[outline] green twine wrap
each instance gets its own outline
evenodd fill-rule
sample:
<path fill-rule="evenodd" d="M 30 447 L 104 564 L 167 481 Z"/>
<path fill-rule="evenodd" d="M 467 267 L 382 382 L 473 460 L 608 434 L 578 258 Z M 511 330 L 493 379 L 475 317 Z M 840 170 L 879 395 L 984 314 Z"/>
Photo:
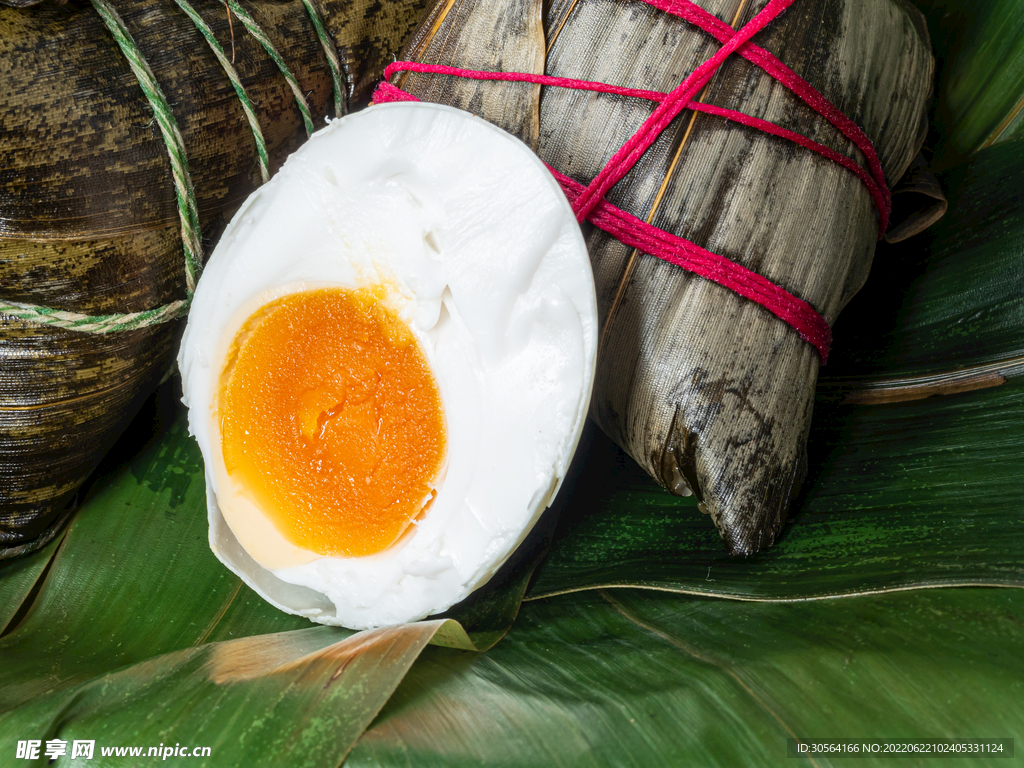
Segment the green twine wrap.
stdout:
<path fill-rule="evenodd" d="M 264 183 L 269 180 L 269 161 L 265 141 L 257 117 L 235 67 L 228 59 L 222 47 L 215 38 L 211 29 L 202 18 L 186 0 L 175 0 L 176 4 L 189 16 L 209 44 L 211 49 L 222 66 L 239 98 L 244 113 L 254 136 L 259 163 L 261 177 Z"/>
<path fill-rule="evenodd" d="M 335 115 L 339 118 L 347 113 L 347 101 L 345 91 L 342 84 L 340 65 L 336 49 L 332 39 L 327 32 L 322 20 L 320 12 L 313 0 L 302 0 L 323 48 L 332 78 L 335 108 Z"/>
<path fill-rule="evenodd" d="M 272 60 L 276 63 L 287 83 L 292 91 L 302 117 L 307 135 L 312 135 L 314 128 L 307 102 L 297 81 L 289 68 L 272 43 L 248 12 L 240 6 L 237 0 L 228 0 L 228 6 L 249 32 L 263 47 Z"/>
<path fill-rule="evenodd" d="M 0 313 L 29 322 L 88 333 L 101 334 L 140 329 L 171 321 L 187 314 L 202 267 L 203 254 L 197 204 L 182 136 L 168 103 L 152 71 L 120 16 L 108 0 L 90 0 L 126 58 L 152 108 L 169 156 L 179 217 L 184 254 L 187 298 L 157 308 L 138 312 L 90 315 L 17 302 L 0 301 Z M 228 77 L 240 101 L 254 138 L 262 178 L 265 183 L 269 178 L 267 147 L 257 117 L 236 70 L 228 59 L 209 26 L 186 0 L 175 0 L 176 4 L 186 13 L 206 40 Z M 261 45 L 278 67 L 293 93 L 308 136 L 314 131 L 308 104 L 295 77 L 267 36 L 237 0 L 227 0 L 230 10 Z M 345 114 L 345 100 L 337 54 L 313 0 L 302 0 L 323 48 L 332 78 L 336 116 Z"/>
<path fill-rule="evenodd" d="M 191 291 L 189 300 L 179 300 L 155 309 L 126 314 L 88 315 L 32 305 L 10 302 L 0 302 L 0 309 L 4 314 L 37 323 L 89 333 L 100 334 L 139 329 L 170 321 L 186 315 L 191 298 Z"/>

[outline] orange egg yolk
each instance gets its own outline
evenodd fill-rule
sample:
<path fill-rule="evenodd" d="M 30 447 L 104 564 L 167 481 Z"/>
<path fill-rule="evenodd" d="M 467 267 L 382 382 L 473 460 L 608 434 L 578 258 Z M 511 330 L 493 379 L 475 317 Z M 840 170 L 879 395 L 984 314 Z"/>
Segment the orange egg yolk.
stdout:
<path fill-rule="evenodd" d="M 221 379 L 218 405 L 224 463 L 228 474 L 264 512 L 284 538 L 301 547 L 327 556 L 362 556 L 379 552 L 394 543 L 432 500 L 445 461 L 446 435 L 440 394 L 424 354 L 408 326 L 383 304 L 384 288 L 369 289 L 324 289 L 290 294 L 267 305 L 247 320 L 235 338 Z"/>

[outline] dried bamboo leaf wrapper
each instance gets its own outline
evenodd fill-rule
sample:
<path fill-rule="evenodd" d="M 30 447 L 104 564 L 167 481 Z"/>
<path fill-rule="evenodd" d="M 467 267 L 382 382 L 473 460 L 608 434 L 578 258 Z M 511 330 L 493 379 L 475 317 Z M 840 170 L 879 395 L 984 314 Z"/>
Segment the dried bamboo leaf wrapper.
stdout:
<path fill-rule="evenodd" d="M 7 84 L 0 94 L 7 161 L 0 170 L 0 181 L 7 192 L 0 216 L 0 233 L 34 238 L 95 237 L 178 222 L 172 187 L 168 185 L 167 151 L 154 127 L 152 110 L 120 51 L 98 15 L 87 6 L 40 6 L 27 11 L 5 9 L 0 17 L 0 81 Z M 200 210 L 208 217 L 225 207 L 237 206 L 260 181 L 252 136 L 235 91 L 192 21 L 170 0 L 118 4 L 118 8 L 166 94 L 185 138 Z M 275 63 L 235 18 L 235 68 L 258 113 L 268 148 L 278 165 L 306 137 L 294 99 Z M 350 97 L 359 101 L 414 22 L 422 6 L 410 2 L 378 4 L 393 16 L 404 10 L 405 23 L 373 45 L 362 36 L 382 34 L 372 26 L 371 2 L 358 4 L 326 1 L 319 3 L 349 78 Z M 300 81 L 318 125 L 332 112 L 331 81 L 322 47 L 300 1 L 251 3 L 246 6 Z M 223 3 L 207 1 L 194 4 L 228 51 L 231 35 Z M 357 62 L 352 57 L 358 48 L 367 58 Z M 363 20 L 358 24 L 345 21 L 346 13 Z"/>
<path fill-rule="evenodd" d="M 542 4 L 540 0 L 511 0 L 507 2 L 486 2 L 475 5 L 442 2 L 432 10 L 409 45 L 422 46 L 423 56 L 432 63 L 500 71 L 544 74 L 544 36 L 542 24 Z M 536 150 L 539 126 L 538 101 L 541 86 L 495 82 L 484 82 L 451 78 L 444 81 L 437 78 L 412 73 L 403 78 L 406 87 L 415 91 L 424 100 L 448 104 L 482 115 Z M 456 35 L 434 34 L 434 25 L 439 23 L 460 32 Z"/>
<path fill-rule="evenodd" d="M 627 247 L 600 231 L 589 231 L 588 238 L 604 329 L 592 415 L 607 432 L 660 483 L 677 493 L 696 491 L 732 552 L 752 553 L 776 539 L 806 468 L 806 442 L 819 363 L 818 353 L 789 327 L 759 306 L 720 286 Z M 870 268 L 880 220 L 871 196 L 855 174 L 793 144 L 705 114 L 683 112 L 607 197 L 613 204 L 756 271 L 812 305 L 831 323 L 864 281 Z M 890 185 L 917 154 L 933 65 L 926 34 L 913 10 L 886 0 L 798 1 L 753 40 L 782 60 L 861 126 L 874 143 Z M 719 43 L 689 24 L 643 4 L 618 0 L 581 0 L 553 5 L 545 20 L 548 50 L 546 74 L 668 92 L 717 49 Z M 557 88 L 544 88 L 540 100 L 540 156 L 553 167 L 586 184 L 655 108 L 651 102 Z M 864 158 L 845 136 L 760 69 L 734 54 L 711 80 L 703 100 L 768 120 L 827 145 L 863 164 Z M 755 16 L 765 2 L 704 2 L 702 7 L 736 28 Z M 414 46 L 409 58 L 424 60 Z"/>
<path fill-rule="evenodd" d="M 186 298 L 179 212 L 165 143 L 154 123 L 154 113 L 126 59 L 100 17 L 87 2 L 56 6 L 47 3 L 28 9 L 0 9 L 0 299 L 92 315 L 150 310 Z M 0 546 L 43 539 L 46 530 L 172 363 L 181 324 L 175 323 L 100 336 L 52 328 L 3 316 L 0 320 Z M 213 241 L 242 200 L 262 181 L 254 136 L 231 81 L 191 19 L 171 0 L 115 4 L 166 97 L 184 140 L 206 246 Z M 321 1 L 316 3 L 341 64 L 343 96 L 360 101 L 420 17 L 421 0 L 382 3 Z M 294 95 L 278 65 L 234 17 L 234 69 L 255 111 L 273 171 L 308 135 Z M 251 3 L 244 6 L 289 67 L 316 123 L 335 112 L 335 95 L 327 54 L 301 1 Z M 230 57 L 232 35 L 223 3 L 207 0 L 193 5 Z"/>
<path fill-rule="evenodd" d="M 0 497 L 10 542 L 37 538 L 60 514 L 67 501 L 121 432 L 126 415 L 133 414 L 166 372 L 176 350 L 179 328 L 158 326 L 120 333 L 98 335 L 70 331 L 23 321 L 5 320 L 0 332 L 3 363 L 0 367 Z M 95 313 L 117 312 L 124 308 L 153 307 L 184 294 L 180 231 L 175 226 L 100 240 L 80 241 L 0 240 L 0 282 L 4 287 L 4 298 L 44 306 L 88 307 Z"/>

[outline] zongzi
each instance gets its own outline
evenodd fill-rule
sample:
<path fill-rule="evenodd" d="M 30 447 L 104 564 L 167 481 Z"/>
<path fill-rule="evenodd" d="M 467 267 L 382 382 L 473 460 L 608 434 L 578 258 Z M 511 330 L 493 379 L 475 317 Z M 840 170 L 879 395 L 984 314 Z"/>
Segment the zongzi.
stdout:
<path fill-rule="evenodd" d="M 806 469 L 808 436 L 818 370 L 827 355 L 831 323 L 864 282 L 889 214 L 888 186 L 902 175 L 920 148 L 934 65 L 922 16 L 901 0 L 705 0 L 702 7 L 688 0 L 441 0 L 428 13 L 376 100 L 400 99 L 393 87 L 420 99 L 456 105 L 496 122 L 529 143 L 556 173 L 583 223 L 595 274 L 602 330 L 592 415 L 602 428 L 661 484 L 676 494 L 696 494 L 732 553 L 751 554 L 776 540 Z"/>
<path fill-rule="evenodd" d="M 291 0 L 287 2 L 198 0 L 91 1 L 65 4 L 45 3 L 26 8 L 0 7 L 0 558 L 41 546 L 56 532 L 78 488 L 172 364 L 182 324 L 168 321 L 184 314 L 204 251 L 244 199 L 330 114 L 344 113 L 346 99 L 361 100 L 418 19 L 422 0 Z"/>

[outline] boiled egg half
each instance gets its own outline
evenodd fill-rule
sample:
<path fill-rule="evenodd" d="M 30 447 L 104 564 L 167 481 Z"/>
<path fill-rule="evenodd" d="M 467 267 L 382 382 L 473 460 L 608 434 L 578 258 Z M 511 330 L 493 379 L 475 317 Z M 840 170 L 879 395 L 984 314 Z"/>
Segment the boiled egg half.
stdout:
<path fill-rule="evenodd" d="M 232 220 L 198 282 L 179 356 L 190 427 L 205 458 L 211 548 L 228 567 L 277 608 L 323 623 L 362 629 L 416 620 L 446 610 L 487 581 L 512 553 L 556 494 L 581 434 L 592 388 L 596 354 L 596 301 L 587 251 L 572 211 L 549 171 L 520 140 L 465 112 L 437 104 L 382 104 L 332 122 L 291 157 L 273 179 L 251 196 Z"/>

